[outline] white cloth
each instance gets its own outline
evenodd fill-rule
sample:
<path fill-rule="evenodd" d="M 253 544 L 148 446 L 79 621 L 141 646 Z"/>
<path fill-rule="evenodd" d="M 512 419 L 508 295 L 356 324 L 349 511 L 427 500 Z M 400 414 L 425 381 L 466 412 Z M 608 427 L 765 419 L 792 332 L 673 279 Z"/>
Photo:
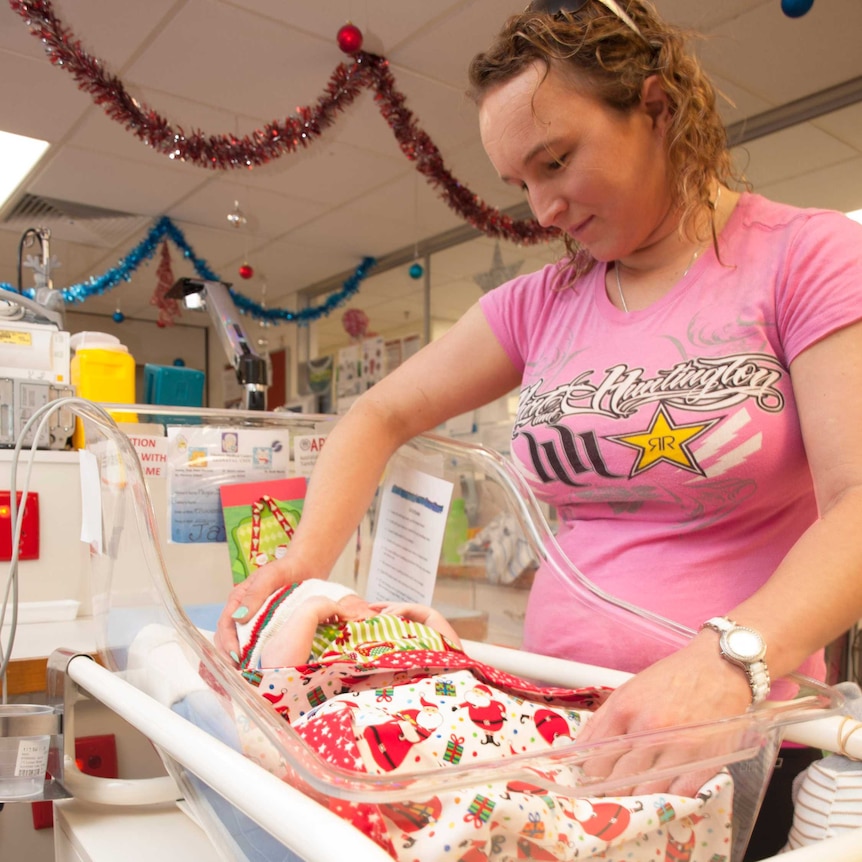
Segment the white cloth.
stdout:
<path fill-rule="evenodd" d="M 129 646 L 126 673 L 127 681 L 163 705 L 170 707 L 187 696 L 190 692 L 209 689 L 198 673 L 199 659 L 173 628 L 154 623 L 142 628 Z"/>

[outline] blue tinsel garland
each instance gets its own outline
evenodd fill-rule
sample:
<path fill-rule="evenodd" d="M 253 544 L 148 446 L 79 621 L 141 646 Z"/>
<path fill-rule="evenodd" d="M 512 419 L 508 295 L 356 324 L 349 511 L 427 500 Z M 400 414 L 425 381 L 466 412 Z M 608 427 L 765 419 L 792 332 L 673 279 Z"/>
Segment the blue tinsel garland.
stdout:
<path fill-rule="evenodd" d="M 146 237 L 119 262 L 118 266 L 86 281 L 60 290 L 65 302 L 83 302 L 91 296 L 104 294 L 123 281 L 129 282 L 133 273 L 146 261 L 152 258 L 161 241 L 169 238 L 182 252 L 184 257 L 190 261 L 199 277 L 209 281 L 221 281 L 205 261 L 197 256 L 189 244 L 180 228 L 173 223 L 169 217 L 163 216 L 154 225 Z M 266 308 L 231 288 L 229 292 L 240 311 L 257 319 L 275 323 L 288 322 L 307 324 L 327 315 L 358 291 L 360 285 L 377 262 L 373 257 L 365 257 L 352 276 L 343 282 L 342 289 L 332 294 L 320 305 L 306 308 L 296 312 L 279 308 Z M 16 292 L 16 288 L 8 283 L 0 282 L 0 288 Z M 23 292 L 31 299 L 35 292 L 31 289 Z"/>

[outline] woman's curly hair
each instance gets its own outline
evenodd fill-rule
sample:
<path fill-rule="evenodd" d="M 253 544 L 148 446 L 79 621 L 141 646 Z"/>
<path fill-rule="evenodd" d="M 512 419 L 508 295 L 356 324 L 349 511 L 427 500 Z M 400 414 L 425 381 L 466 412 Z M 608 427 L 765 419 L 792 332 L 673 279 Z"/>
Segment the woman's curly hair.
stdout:
<path fill-rule="evenodd" d="M 616 110 L 630 111 L 639 103 L 645 79 L 657 75 L 668 99 L 671 118 L 667 138 L 667 155 L 672 185 L 670 193 L 681 214 L 680 230 L 695 234 L 702 212 L 712 213 L 711 191 L 713 182 L 745 186 L 744 180 L 734 172 L 724 125 L 717 110 L 716 92 L 687 43 L 691 34 L 663 21 L 647 0 L 618 0 L 640 31 L 636 32 L 598 0 L 589 0 L 576 13 L 562 12 L 552 15 L 527 11 L 508 20 L 490 47 L 473 58 L 469 68 L 469 95 L 478 105 L 490 90 L 506 82 L 537 62 L 569 76 L 574 86 L 597 97 Z M 565 239 L 574 277 L 588 271 L 596 262 L 567 235 Z"/>

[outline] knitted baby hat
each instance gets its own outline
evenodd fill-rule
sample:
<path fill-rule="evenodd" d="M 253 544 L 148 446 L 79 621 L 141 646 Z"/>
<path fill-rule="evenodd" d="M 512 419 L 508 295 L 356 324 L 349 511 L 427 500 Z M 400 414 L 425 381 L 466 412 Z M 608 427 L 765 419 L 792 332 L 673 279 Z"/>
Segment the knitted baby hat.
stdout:
<path fill-rule="evenodd" d="M 325 596 L 336 602 L 342 598 L 356 592 L 341 584 L 323 579 L 309 579 L 286 586 L 276 591 L 265 600 L 261 607 L 248 621 L 235 624 L 240 648 L 240 669 L 259 669 L 261 652 L 266 641 L 286 624 L 298 606 L 311 596 Z"/>

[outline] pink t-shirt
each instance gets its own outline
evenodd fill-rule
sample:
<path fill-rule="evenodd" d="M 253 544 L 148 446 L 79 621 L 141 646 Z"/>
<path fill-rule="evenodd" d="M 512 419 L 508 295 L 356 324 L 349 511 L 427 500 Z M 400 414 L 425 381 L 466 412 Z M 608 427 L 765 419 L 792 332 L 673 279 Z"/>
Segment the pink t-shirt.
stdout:
<path fill-rule="evenodd" d="M 695 629 L 709 617 L 727 612 L 765 582 L 794 542 L 818 515 L 788 368 L 795 357 L 819 338 L 862 318 L 862 227 L 839 213 L 796 209 L 745 193 L 720 237 L 721 263 L 710 246 L 670 292 L 647 309 L 626 314 L 612 305 L 604 288 L 605 264 L 599 264 L 573 288 L 555 289 L 555 266 L 513 280 L 481 298 L 482 309 L 497 338 L 523 376 L 511 454 L 539 498 L 557 508 L 560 524 L 558 543 L 578 569 L 607 593 Z M 630 671 L 639 670 L 672 649 L 575 601 L 568 586 L 545 568 L 536 575 L 525 622 L 525 648 Z M 802 669 L 823 678 L 822 656 L 814 656 Z"/>

